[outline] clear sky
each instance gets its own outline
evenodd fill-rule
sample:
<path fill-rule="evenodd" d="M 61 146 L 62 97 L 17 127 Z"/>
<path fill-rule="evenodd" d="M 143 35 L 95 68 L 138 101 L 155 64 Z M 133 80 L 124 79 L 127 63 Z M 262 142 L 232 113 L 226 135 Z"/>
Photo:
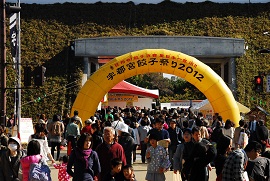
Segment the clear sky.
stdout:
<path fill-rule="evenodd" d="M 144 3 L 152 3 L 154 4 L 162 2 L 164 0 L 20 0 L 21 3 L 25 3 L 30 4 L 34 3 L 41 4 L 47 4 L 62 3 L 66 2 L 83 3 L 93 3 L 101 1 L 102 2 L 116 2 L 120 3 L 123 2 L 127 2 L 131 1 L 135 3 L 135 4 Z M 265 3 L 270 2 L 270 0 L 211 0 L 212 2 L 221 3 L 231 3 L 229 2 L 238 3 Z M 206 0 L 172 0 L 172 1 L 181 3 L 190 2 L 203 2 Z M 6 0 L 6 2 L 18 2 L 18 0 Z"/>

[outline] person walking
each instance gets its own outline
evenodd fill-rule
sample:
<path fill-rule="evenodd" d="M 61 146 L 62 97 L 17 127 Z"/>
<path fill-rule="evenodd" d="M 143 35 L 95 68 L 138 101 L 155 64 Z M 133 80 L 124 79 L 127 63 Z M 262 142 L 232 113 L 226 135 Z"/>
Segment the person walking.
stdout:
<path fill-rule="evenodd" d="M 58 164 L 54 163 L 53 165 L 55 169 L 59 169 L 58 174 L 58 180 L 61 181 L 70 181 L 71 176 L 67 173 L 67 167 L 68 161 L 69 159 L 67 155 L 65 155 L 61 158 L 60 159 L 59 161 L 61 162 Z"/>
<path fill-rule="evenodd" d="M 82 129 L 80 133 L 80 134 L 87 133 L 91 134 L 91 124 L 94 122 L 90 119 L 86 119 L 88 120 L 85 120 L 84 124 L 85 122 L 85 124 Z"/>
<path fill-rule="evenodd" d="M 41 146 L 39 142 L 39 141 L 34 139 L 29 142 L 27 146 L 27 156 L 22 158 L 21 161 L 20 159 L 22 169 L 23 181 L 28 181 L 29 177 L 29 175 L 30 167 L 32 163 L 36 163 L 43 162 L 44 165 L 46 161 L 45 159 L 44 159 L 40 153 L 41 153 Z M 50 178 L 50 175 L 47 175 L 48 178 Z"/>
<path fill-rule="evenodd" d="M 117 129 L 118 133 L 118 143 L 123 147 L 125 154 L 127 164 L 130 165 L 132 164 L 132 157 L 133 149 L 135 144 L 134 140 L 130 134 L 128 130 L 128 125 L 124 123 L 121 123 Z"/>
<path fill-rule="evenodd" d="M 245 175 L 244 173 L 247 163 L 248 159 L 247 155 L 243 149 L 235 149 L 229 154 L 225 161 L 222 171 L 222 181 L 229 181 L 233 180 L 242 181 L 246 181 Z"/>
<path fill-rule="evenodd" d="M 256 115 L 250 115 L 249 118 L 248 129 L 250 133 L 249 140 L 250 141 L 255 141 L 257 140 L 256 135 L 257 137 L 256 132 L 257 123 L 256 119 Z"/>
<path fill-rule="evenodd" d="M 216 155 L 216 151 L 212 144 L 206 139 L 202 138 L 201 137 L 200 127 L 194 127 L 192 130 L 192 135 L 194 143 L 194 146 L 191 152 L 190 156 L 186 162 L 189 162 L 190 167 L 191 165 L 190 172 L 189 181 L 195 181 L 199 180 L 204 181 L 208 181 L 209 179 L 209 169 L 211 169 L 211 165 L 210 164 L 214 159 Z"/>
<path fill-rule="evenodd" d="M 123 181 L 124 177 L 121 171 L 122 171 L 122 163 L 121 159 L 117 158 L 113 158 L 115 159 L 112 159 L 110 163 L 111 167 L 111 168 L 110 172 L 109 172 L 103 176 L 103 180 L 101 181 Z"/>
<path fill-rule="evenodd" d="M 173 157 L 176 150 L 178 144 L 179 145 L 183 140 L 183 134 L 182 130 L 178 127 L 176 125 L 176 119 L 171 119 L 169 123 L 170 126 L 169 127 L 167 131 L 169 132 L 170 137 L 171 141 L 168 148 L 170 162 L 172 163 L 171 170 L 173 170 Z"/>
<path fill-rule="evenodd" d="M 266 145 L 268 140 L 268 128 L 264 125 L 264 121 L 263 120 L 259 120 L 258 123 L 258 125 L 256 129 L 256 141 L 261 144 L 262 148 L 261 152 L 262 154 L 264 153 L 266 149 Z"/>
<path fill-rule="evenodd" d="M 227 119 L 225 123 L 224 129 L 223 127 L 222 129 L 222 133 L 225 135 L 229 136 L 231 138 L 235 137 L 234 136 L 235 127 L 234 129 L 233 124 L 231 120 L 229 119 Z"/>
<path fill-rule="evenodd" d="M 72 117 L 75 119 L 75 123 L 78 125 L 80 132 L 83 126 L 82 121 L 82 119 L 78 116 L 79 114 L 79 113 L 76 109 L 74 112 L 74 116 Z"/>
<path fill-rule="evenodd" d="M 99 180 L 103 180 L 104 175 L 106 175 L 109 171 L 110 173 L 111 168 L 110 162 L 113 158 L 119 158 L 122 162 L 123 166 L 126 165 L 126 159 L 123 147 L 119 144 L 120 143 L 115 142 L 115 136 L 116 132 L 115 132 L 114 128 L 110 127 L 104 127 L 103 132 L 103 138 L 104 142 L 99 145 L 96 149 L 96 151 L 99 157 L 101 169 L 101 174 L 100 172 Z"/>
<path fill-rule="evenodd" d="M 180 172 L 181 174 L 182 181 L 186 181 L 187 179 L 185 175 L 182 171 L 183 167 L 183 154 L 184 148 L 186 144 L 192 141 L 192 133 L 190 129 L 188 128 L 186 128 L 183 132 L 183 138 L 184 142 L 183 142 L 177 146 L 177 148 L 173 158 L 173 166 L 174 174 L 177 174 L 175 173 Z"/>
<path fill-rule="evenodd" d="M 145 163 L 145 158 L 147 146 L 148 143 L 144 141 L 147 136 L 148 132 L 151 130 L 150 123 L 147 117 L 146 117 L 142 118 L 142 119 L 140 123 L 142 125 L 138 127 L 138 132 L 140 140 L 141 154 L 141 159 L 142 163 Z"/>
<path fill-rule="evenodd" d="M 91 125 L 91 133 L 93 140 L 92 145 L 92 149 L 95 151 L 98 145 L 102 143 L 103 141 L 102 133 L 99 131 L 99 128 L 98 123 L 95 123 Z"/>
<path fill-rule="evenodd" d="M 8 141 L 8 149 L 1 155 L 0 160 L 0 180 L 9 181 L 17 181 L 22 180 L 22 176 L 19 172 L 20 164 L 20 159 L 26 155 L 24 151 L 22 150 L 21 149 L 21 143 L 18 137 L 10 137 Z"/>
<path fill-rule="evenodd" d="M 49 132 L 51 136 L 50 135 L 51 149 L 51 154 L 53 158 L 55 158 L 54 156 L 55 146 L 57 150 L 57 155 L 56 160 L 59 160 L 60 154 L 60 145 L 63 133 L 65 128 L 64 129 L 64 125 L 61 121 L 60 123 L 60 116 L 58 115 L 54 115 L 53 118 L 52 122 L 49 124 L 48 129 Z"/>
<path fill-rule="evenodd" d="M 101 171 L 100 162 L 99 163 L 99 158 L 96 152 L 91 149 L 92 140 L 92 136 L 88 133 L 83 133 L 78 140 L 76 148 L 72 150 L 68 163 L 67 168 L 67 173 L 71 176 L 73 177 L 73 181 L 92 181 L 96 180 Z M 74 172 L 72 169 L 73 165 L 74 167 Z"/>
<path fill-rule="evenodd" d="M 75 123 L 76 119 L 73 117 L 72 116 L 71 121 L 67 126 L 66 133 L 67 140 L 71 145 L 71 149 L 74 149 L 76 146 L 77 138 L 80 134 L 79 128 L 77 124 Z"/>
<path fill-rule="evenodd" d="M 235 128 L 233 140 L 233 146 L 235 149 L 240 148 L 239 143 L 238 145 L 241 131 L 242 130 L 244 129 L 245 122 L 244 120 L 240 120 L 239 122 L 239 126 Z"/>
<path fill-rule="evenodd" d="M 231 138 L 225 135 L 222 135 L 217 143 L 217 155 L 214 161 L 215 165 L 217 178 L 216 181 L 222 181 L 222 170 L 225 162 L 228 156 L 228 155 L 231 151 L 232 146 L 232 142 L 233 142 Z"/>
<path fill-rule="evenodd" d="M 265 157 L 261 157 L 260 154 L 262 150 L 262 146 L 259 142 L 253 141 L 251 142 L 249 142 L 245 148 L 246 149 L 244 149 L 249 159 L 247 165 L 246 170 L 250 181 L 268 181 L 270 177 L 270 159 L 269 159 Z"/>
<path fill-rule="evenodd" d="M 39 142 L 40 146 L 40 153 L 42 156 L 42 157 L 46 162 L 46 164 L 48 160 L 51 160 L 53 164 L 55 161 L 51 153 L 48 145 L 48 141 L 46 136 L 45 133 L 45 129 L 42 123 L 39 123 L 35 125 L 35 134 L 31 135 L 29 138 L 28 143 L 32 140 L 37 140 Z"/>
<path fill-rule="evenodd" d="M 149 141 L 151 146 L 147 149 L 146 154 L 147 164 L 147 171 L 145 179 L 148 181 L 164 181 L 166 180 L 164 172 L 168 170 L 166 169 L 169 169 L 171 164 L 170 163 L 169 159 L 168 159 L 166 150 L 161 146 L 157 145 L 158 137 L 156 134 L 150 134 L 149 137 Z"/>
<path fill-rule="evenodd" d="M 147 135 L 154 134 L 157 136 L 158 144 L 162 145 L 166 150 L 167 151 L 169 143 L 170 145 L 171 139 L 170 141 L 170 136 L 167 130 L 163 129 L 164 119 L 162 118 L 156 118 L 154 124 L 154 128 L 149 131 Z M 148 142 L 149 141 L 148 137 L 146 137 L 145 140 L 145 142 Z"/>

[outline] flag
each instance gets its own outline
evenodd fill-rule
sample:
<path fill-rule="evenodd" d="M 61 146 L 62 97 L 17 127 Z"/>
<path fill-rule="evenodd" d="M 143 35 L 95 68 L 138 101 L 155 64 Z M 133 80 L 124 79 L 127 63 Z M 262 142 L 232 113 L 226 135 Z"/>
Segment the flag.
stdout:
<path fill-rule="evenodd" d="M 108 93 L 106 93 L 101 101 L 103 103 L 108 101 Z"/>
<path fill-rule="evenodd" d="M 14 64 L 18 63 L 15 61 L 17 61 L 16 57 L 17 51 L 17 40 L 18 42 L 17 37 L 18 34 L 17 29 L 17 13 L 12 13 L 10 17 L 9 26 L 10 30 L 10 34 L 11 48 L 11 53 L 13 58 Z"/>

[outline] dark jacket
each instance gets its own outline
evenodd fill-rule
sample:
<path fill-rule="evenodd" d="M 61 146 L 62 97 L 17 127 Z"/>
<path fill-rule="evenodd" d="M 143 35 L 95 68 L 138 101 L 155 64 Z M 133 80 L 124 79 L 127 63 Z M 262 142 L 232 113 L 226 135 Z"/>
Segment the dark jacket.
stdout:
<path fill-rule="evenodd" d="M 207 167 L 207 165 L 213 161 L 216 155 L 216 152 L 214 148 L 210 143 L 210 142 L 205 139 L 202 139 L 200 142 L 196 143 L 195 144 L 189 159 L 187 162 L 191 162 L 191 166 L 190 173 L 189 181 L 198 181 L 198 180 L 202 181 L 206 181 L 209 179 L 209 175 Z"/>
<path fill-rule="evenodd" d="M 92 136 L 92 141 L 93 139 L 92 144 L 92 149 L 95 150 L 96 150 L 97 146 L 102 143 L 103 143 L 103 139 L 102 135 L 99 131 L 95 131 Z"/>
<path fill-rule="evenodd" d="M 133 149 L 135 144 L 134 140 L 129 133 L 122 132 L 121 136 L 119 137 L 118 142 L 123 148 L 125 153 L 126 159 L 127 164 L 130 165 L 131 165 L 132 155 Z"/>
<path fill-rule="evenodd" d="M 173 130 L 170 126 L 167 131 L 168 131 L 170 138 L 171 141 L 169 147 L 172 146 L 176 146 L 181 143 L 183 138 L 183 134 L 182 130 L 178 127 L 177 127 L 174 129 Z"/>
<path fill-rule="evenodd" d="M 22 175 L 20 174 L 19 173 L 20 163 L 20 159 L 26 155 L 24 151 L 18 151 L 18 153 L 16 157 L 11 161 L 14 161 L 14 164 L 11 163 L 10 158 L 10 150 L 8 149 L 3 153 L 0 159 L 0 180 L 3 181 L 14 181 L 18 180 L 19 181 Z"/>
<path fill-rule="evenodd" d="M 268 138 L 268 130 L 266 126 L 262 125 L 259 126 L 259 124 L 256 128 L 256 137 L 258 142 L 261 143 L 261 140 L 266 141 Z"/>
<path fill-rule="evenodd" d="M 270 173 L 270 159 L 263 157 L 259 157 L 253 160 L 249 160 L 247 165 L 246 170 L 248 174 L 248 176 L 252 178 L 256 181 L 267 181 L 269 177 Z"/>
<path fill-rule="evenodd" d="M 211 140 L 212 142 L 216 142 L 217 143 L 222 135 L 223 135 L 222 130 L 222 128 L 220 127 L 216 127 L 213 131 L 211 135 Z"/>
<path fill-rule="evenodd" d="M 78 158 L 82 156 L 78 155 L 78 148 L 76 148 L 72 150 L 67 167 L 67 173 L 73 177 L 73 181 L 93 181 L 95 176 L 98 176 L 101 171 L 101 169 L 99 159 L 97 153 L 94 151 L 93 150 L 88 158 L 88 165 L 86 169 L 85 166 L 85 162 L 80 158 Z M 74 173 L 72 169 L 72 168 L 74 164 Z"/>
<path fill-rule="evenodd" d="M 216 170 L 216 175 L 219 176 L 222 172 L 223 167 L 227 157 L 225 155 L 217 154 L 217 155 L 214 161 Z"/>
<path fill-rule="evenodd" d="M 124 176 L 122 172 L 112 175 L 111 171 L 105 175 L 102 180 L 103 181 L 124 181 Z"/>

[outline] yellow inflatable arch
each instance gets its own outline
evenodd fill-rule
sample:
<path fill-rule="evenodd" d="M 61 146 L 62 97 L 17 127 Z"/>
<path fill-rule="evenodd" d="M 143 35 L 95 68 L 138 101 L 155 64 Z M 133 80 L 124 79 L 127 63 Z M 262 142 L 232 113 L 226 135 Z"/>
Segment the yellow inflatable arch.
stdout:
<path fill-rule="evenodd" d="M 227 86 L 221 77 L 214 72 L 211 68 L 195 58 L 179 52 L 162 49 L 145 49 L 143 50 L 131 52 L 115 58 L 106 64 L 104 65 L 93 74 L 84 85 L 79 92 L 71 111 L 77 110 L 79 111 L 79 115 L 84 121 L 94 114 L 100 102 L 106 93 L 110 91 L 116 84 L 123 80 L 139 74 L 158 72 L 166 73 L 181 77 L 195 86 L 205 95 L 211 104 L 215 112 L 218 112 L 223 118 L 223 120 L 230 119 L 235 123 L 236 127 L 240 119 L 239 109 L 230 89 Z"/>

